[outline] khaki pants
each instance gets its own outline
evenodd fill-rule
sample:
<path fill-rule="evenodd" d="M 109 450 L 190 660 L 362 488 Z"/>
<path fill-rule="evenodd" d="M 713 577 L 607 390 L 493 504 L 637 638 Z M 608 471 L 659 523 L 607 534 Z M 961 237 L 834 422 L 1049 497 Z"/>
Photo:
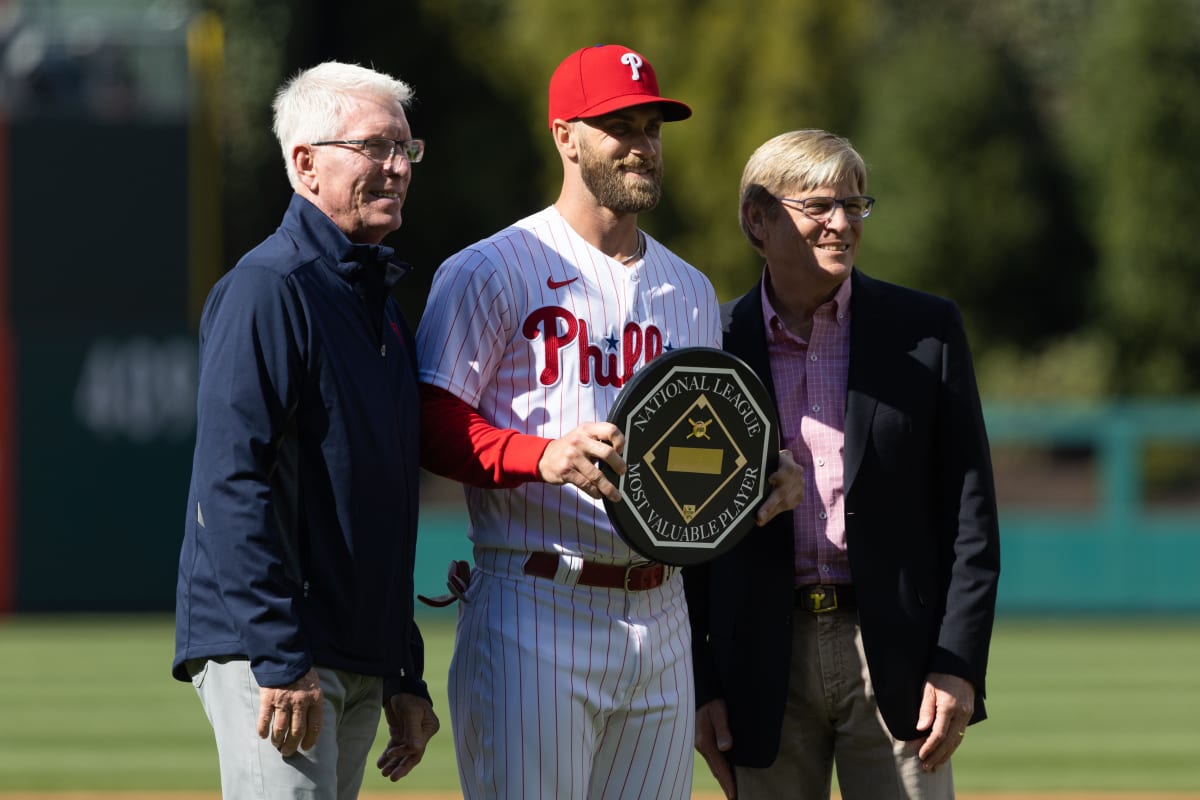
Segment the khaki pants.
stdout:
<path fill-rule="evenodd" d="M 792 665 L 779 758 L 767 769 L 735 768 L 740 800 L 795 798 L 799 800 L 829 800 L 833 768 L 836 764 L 839 787 L 844 800 L 953 800 L 953 779 L 949 763 L 932 773 L 922 772 L 917 754 L 921 741 L 898 741 L 890 736 L 879 713 L 867 668 L 856 611 L 847 609 L 817 614 L 797 608 L 794 623 Z"/>
<path fill-rule="evenodd" d="M 314 748 L 284 758 L 268 739 L 259 739 L 256 728 L 259 709 L 259 689 L 246 659 L 196 660 L 188 662 L 187 668 L 214 731 L 219 757 L 223 800 L 352 800 L 358 796 L 366 763 L 378 727 L 382 706 L 382 679 L 323 668 L 317 670 L 324 698 L 322 731 Z"/>

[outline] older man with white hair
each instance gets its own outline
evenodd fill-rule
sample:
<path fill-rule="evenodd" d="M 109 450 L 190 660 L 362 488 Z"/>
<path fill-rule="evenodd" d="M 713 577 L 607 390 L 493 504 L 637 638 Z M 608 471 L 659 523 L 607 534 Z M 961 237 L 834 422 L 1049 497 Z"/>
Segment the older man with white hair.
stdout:
<path fill-rule="evenodd" d="M 330 61 L 300 73 L 282 87 L 275 98 L 275 129 L 295 194 L 280 226 L 212 288 L 201 321 L 197 438 L 178 579 L 175 678 L 192 681 L 215 732 L 224 798 L 356 798 L 383 707 L 392 734 L 378 765 L 385 776 L 398 781 L 418 763 L 438 725 L 422 676 L 423 645 L 413 618 L 413 568 L 418 504 L 419 414 L 413 340 L 390 290 L 407 270 L 380 241 L 399 226 L 414 163 L 421 160 L 425 143 L 413 137 L 404 109 L 413 95 L 405 82 L 363 67 Z"/>

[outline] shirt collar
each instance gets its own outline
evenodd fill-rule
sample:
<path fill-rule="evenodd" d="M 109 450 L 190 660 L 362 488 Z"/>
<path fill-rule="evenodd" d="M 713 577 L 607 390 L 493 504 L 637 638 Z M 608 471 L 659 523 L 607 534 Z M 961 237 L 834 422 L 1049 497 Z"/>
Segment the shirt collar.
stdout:
<path fill-rule="evenodd" d="M 788 330 L 771 303 L 767 289 L 769 280 L 769 271 L 764 267 L 760 287 L 760 294 L 767 339 L 768 343 L 776 342 L 777 337 L 794 336 Z M 840 326 L 850 323 L 851 278 L 846 278 L 839 287 L 833 298 L 819 308 L 832 307 L 835 323 Z"/>

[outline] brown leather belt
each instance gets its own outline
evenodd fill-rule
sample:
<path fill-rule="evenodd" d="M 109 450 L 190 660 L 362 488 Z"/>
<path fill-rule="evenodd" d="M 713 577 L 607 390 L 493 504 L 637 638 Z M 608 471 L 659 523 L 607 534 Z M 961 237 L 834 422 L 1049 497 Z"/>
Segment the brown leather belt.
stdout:
<path fill-rule="evenodd" d="M 795 592 L 795 601 L 797 606 L 814 613 L 825 613 L 838 609 L 851 609 L 856 608 L 856 598 L 854 587 L 848 584 L 809 585 L 797 588 Z"/>
<path fill-rule="evenodd" d="M 623 589 L 627 591 L 642 591 L 656 588 L 662 585 L 669 576 L 669 570 L 665 565 L 658 563 L 650 563 L 623 565 L 584 561 L 577 582 L 581 585 L 597 587 Z M 557 574 L 560 563 L 560 555 L 549 552 L 535 552 L 530 555 L 525 562 L 523 570 L 526 575 L 553 579 Z"/>

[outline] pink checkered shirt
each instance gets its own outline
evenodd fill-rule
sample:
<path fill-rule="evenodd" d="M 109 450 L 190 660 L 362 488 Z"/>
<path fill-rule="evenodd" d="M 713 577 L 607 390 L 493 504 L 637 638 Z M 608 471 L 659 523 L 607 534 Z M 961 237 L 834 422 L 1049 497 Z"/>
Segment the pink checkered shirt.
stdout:
<path fill-rule="evenodd" d="M 796 585 L 852 583 L 845 542 L 843 462 L 845 414 L 850 337 L 850 280 L 844 281 L 832 300 L 819 307 L 814 316 L 812 334 L 807 342 L 789 331 L 770 304 L 764 276 L 762 299 L 769 358 L 781 422 L 782 440 L 805 471 L 804 499 L 794 512 L 795 562 Z"/>

